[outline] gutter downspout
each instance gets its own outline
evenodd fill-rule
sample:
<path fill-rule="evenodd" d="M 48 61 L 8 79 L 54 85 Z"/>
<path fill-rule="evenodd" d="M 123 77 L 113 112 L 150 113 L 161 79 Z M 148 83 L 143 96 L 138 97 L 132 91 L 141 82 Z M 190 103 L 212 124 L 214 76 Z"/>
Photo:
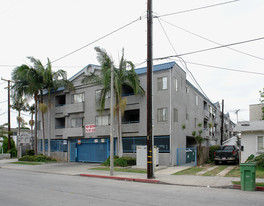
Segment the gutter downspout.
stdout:
<path fill-rule="evenodd" d="M 169 108 L 170 114 L 169 127 L 170 143 L 170 164 L 172 167 L 172 69 L 174 68 L 171 68 L 170 71 L 170 92 L 169 90 L 170 94 L 170 99 L 169 106 L 170 110 Z"/>

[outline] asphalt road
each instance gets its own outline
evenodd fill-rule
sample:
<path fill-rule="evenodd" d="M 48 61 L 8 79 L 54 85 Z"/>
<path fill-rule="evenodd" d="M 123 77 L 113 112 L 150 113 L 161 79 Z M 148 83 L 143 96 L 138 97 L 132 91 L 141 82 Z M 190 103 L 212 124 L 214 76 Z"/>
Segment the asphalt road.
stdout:
<path fill-rule="evenodd" d="M 81 205 L 82 206 L 105 205 L 109 206 L 130 205 L 136 206 L 139 205 L 160 205 L 164 206 L 171 205 L 186 205 L 190 206 L 197 205 L 219 205 L 223 206 L 228 205 L 248 205 L 259 205 L 263 206 L 264 198 L 264 193 L 256 191 L 252 192 L 230 189 L 218 189 L 202 187 L 193 187 L 169 185 L 142 183 L 130 182 L 73 176 L 52 174 L 35 172 L 0 168 L 0 206 L 46 206 L 50 205 L 55 206 L 59 205 L 68 206 L 68 205 L 75 206 Z"/>

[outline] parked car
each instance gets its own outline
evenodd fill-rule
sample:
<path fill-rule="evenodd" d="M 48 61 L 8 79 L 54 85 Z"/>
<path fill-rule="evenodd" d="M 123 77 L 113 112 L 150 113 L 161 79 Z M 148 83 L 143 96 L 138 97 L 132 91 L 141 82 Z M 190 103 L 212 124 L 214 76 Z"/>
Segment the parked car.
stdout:
<path fill-rule="evenodd" d="M 214 160 L 216 165 L 217 165 L 221 162 L 222 163 L 226 163 L 231 161 L 232 162 L 236 164 L 240 163 L 239 162 L 239 150 L 236 146 L 232 145 L 224 145 L 220 147 L 220 149 L 215 151 L 214 156 Z"/>

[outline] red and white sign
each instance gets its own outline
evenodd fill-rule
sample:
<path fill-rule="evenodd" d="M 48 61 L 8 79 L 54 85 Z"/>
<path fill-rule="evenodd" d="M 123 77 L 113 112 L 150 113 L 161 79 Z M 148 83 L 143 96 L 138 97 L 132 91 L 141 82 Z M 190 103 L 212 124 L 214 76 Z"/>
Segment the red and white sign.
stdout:
<path fill-rule="evenodd" d="M 94 133 L 95 131 L 95 124 L 87 124 L 85 127 L 85 132 L 88 133 Z"/>

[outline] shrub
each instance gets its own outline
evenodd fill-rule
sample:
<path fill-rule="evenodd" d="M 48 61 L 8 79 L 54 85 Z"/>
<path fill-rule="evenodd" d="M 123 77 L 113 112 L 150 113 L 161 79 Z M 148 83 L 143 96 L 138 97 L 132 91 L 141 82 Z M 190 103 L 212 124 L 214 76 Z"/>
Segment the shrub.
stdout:
<path fill-rule="evenodd" d="M 123 157 L 119 158 L 118 156 L 114 156 L 114 166 L 125 167 L 133 165 L 137 164 L 136 163 L 136 159 L 131 157 Z M 101 164 L 104 166 L 110 166 L 110 157 L 108 157 L 108 159 L 104 162 Z"/>
<path fill-rule="evenodd" d="M 28 155 L 22 156 L 24 157 L 19 158 L 19 161 L 27 161 L 42 162 L 53 162 L 57 160 L 50 157 L 45 156 L 41 154 L 38 155 L 34 156 Z"/>
<path fill-rule="evenodd" d="M 214 153 L 215 151 L 220 149 L 220 145 L 212 145 L 214 146 L 210 146 L 209 153 L 209 158 L 210 162 L 214 162 Z"/>
<path fill-rule="evenodd" d="M 255 157 L 252 153 L 248 158 L 247 157 L 246 163 L 250 163 L 252 162 L 256 163 L 256 166 L 261 167 L 263 167 L 264 169 L 264 154 L 259 155 Z"/>
<path fill-rule="evenodd" d="M 34 156 L 34 150 L 30 149 L 27 149 L 26 151 L 26 155 L 33 156 Z"/>

